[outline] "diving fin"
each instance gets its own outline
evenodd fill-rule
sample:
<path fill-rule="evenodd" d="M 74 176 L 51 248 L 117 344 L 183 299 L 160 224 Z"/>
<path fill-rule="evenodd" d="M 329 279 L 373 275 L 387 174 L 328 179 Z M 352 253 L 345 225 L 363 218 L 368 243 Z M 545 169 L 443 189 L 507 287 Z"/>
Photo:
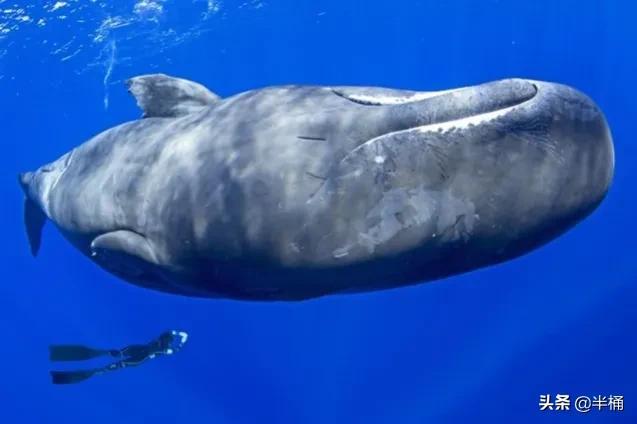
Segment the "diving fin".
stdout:
<path fill-rule="evenodd" d="M 51 345 L 49 348 L 49 357 L 51 361 L 77 361 L 94 359 L 95 358 L 106 355 L 110 355 L 110 351 L 95 349 L 80 345 Z"/>
<path fill-rule="evenodd" d="M 70 384 L 74 384 L 79 383 L 86 380 L 90 378 L 96 374 L 96 370 L 86 370 L 82 371 L 49 371 L 52 379 L 52 383 L 58 385 Z"/>

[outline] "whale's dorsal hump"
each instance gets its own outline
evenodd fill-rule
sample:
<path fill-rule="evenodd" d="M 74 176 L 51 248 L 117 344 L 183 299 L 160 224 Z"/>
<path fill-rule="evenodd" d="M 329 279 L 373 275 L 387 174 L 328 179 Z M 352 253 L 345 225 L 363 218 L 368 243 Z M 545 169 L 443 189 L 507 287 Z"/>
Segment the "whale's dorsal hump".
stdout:
<path fill-rule="evenodd" d="M 220 97 L 210 91 L 202 85 L 188 80 L 173 77 L 163 74 L 150 74 L 134 77 L 126 81 L 129 91 L 136 99 L 138 106 L 142 109 L 144 118 L 151 117 L 177 117 L 198 111 L 219 101 Z"/>

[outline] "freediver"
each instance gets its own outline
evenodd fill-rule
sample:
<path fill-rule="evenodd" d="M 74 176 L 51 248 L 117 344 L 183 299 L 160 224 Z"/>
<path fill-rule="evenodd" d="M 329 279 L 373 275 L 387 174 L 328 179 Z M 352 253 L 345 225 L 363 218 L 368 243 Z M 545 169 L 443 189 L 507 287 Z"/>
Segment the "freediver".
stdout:
<path fill-rule="evenodd" d="M 52 384 L 72 384 L 82 382 L 93 376 L 133 366 L 137 366 L 146 361 L 162 355 L 171 355 L 181 350 L 188 338 L 188 333 L 184 331 L 171 330 L 163 333 L 157 338 L 146 344 L 130 345 L 121 349 L 96 349 L 80 345 L 50 345 L 49 350 L 51 361 L 76 361 L 89 360 L 104 356 L 109 356 L 120 360 L 103 367 L 88 370 L 66 371 L 51 371 Z"/>

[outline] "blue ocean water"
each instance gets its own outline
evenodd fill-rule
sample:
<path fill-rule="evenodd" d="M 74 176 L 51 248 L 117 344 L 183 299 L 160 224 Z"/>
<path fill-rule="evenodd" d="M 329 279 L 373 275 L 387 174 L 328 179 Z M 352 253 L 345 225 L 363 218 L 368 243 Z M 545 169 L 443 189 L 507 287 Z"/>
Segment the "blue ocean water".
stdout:
<path fill-rule="evenodd" d="M 0 0 L 0 105 L 2 226 L 0 304 L 0 371 L 0 414 L 2 423 L 402 423 L 554 422 L 637 423 L 637 270 L 634 216 L 637 172 L 635 76 L 637 72 L 637 3 L 627 0 L 435 1 L 149 0 L 112 1 L 88 0 L 46 1 Z M 145 290 L 121 282 L 87 261 L 48 225 L 39 258 L 31 258 L 22 222 L 22 194 L 16 182 L 17 173 L 41 166 L 109 126 L 140 116 L 122 81 L 128 77 L 160 71 L 197 81 L 223 96 L 262 86 L 294 83 L 386 86 L 424 90 L 446 89 L 514 76 L 566 83 L 588 93 L 606 113 L 615 141 L 617 174 L 607 199 L 595 213 L 561 238 L 518 260 L 446 280 L 398 290 L 348 296 L 336 296 L 298 303 L 260 303 L 182 298 Z M 49 380 L 48 344 L 69 342 L 111 347 L 148 340 L 167 328 L 188 328 L 192 338 L 180 354 L 67 387 L 53 386 Z M 625 397 L 625 411 L 540 411 L 538 403 L 541 394 L 580 396 L 616 395 Z"/>

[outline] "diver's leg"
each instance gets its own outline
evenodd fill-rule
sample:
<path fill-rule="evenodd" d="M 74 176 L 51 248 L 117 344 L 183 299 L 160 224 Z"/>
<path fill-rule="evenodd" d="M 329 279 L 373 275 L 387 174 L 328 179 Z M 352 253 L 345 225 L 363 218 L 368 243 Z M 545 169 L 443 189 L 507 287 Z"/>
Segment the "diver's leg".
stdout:
<path fill-rule="evenodd" d="M 80 345 L 51 345 L 49 348 L 49 356 L 51 361 L 71 361 L 90 360 L 102 356 L 109 355 L 111 351 L 100 349 L 96 349 Z"/>
<path fill-rule="evenodd" d="M 52 379 L 52 383 L 57 385 L 68 384 L 73 384 L 81 382 L 97 374 L 99 370 L 82 370 L 78 371 L 49 371 Z"/>
<path fill-rule="evenodd" d="M 149 345 L 129 345 L 119 351 L 122 356 L 128 358 L 142 358 L 147 356 L 149 352 Z"/>
<path fill-rule="evenodd" d="M 126 356 L 122 360 L 115 362 L 100 368 L 90 370 L 68 371 L 50 371 L 53 384 L 75 384 L 87 380 L 93 376 L 133 366 L 139 365 L 148 359 L 154 358 L 155 354 L 149 352 L 148 346 L 144 345 L 131 345 L 121 350 L 103 351 L 103 354 L 110 355 L 116 357 Z"/>
<path fill-rule="evenodd" d="M 148 348 L 144 345 L 131 345 L 120 349 L 113 349 L 105 351 L 104 355 L 105 354 L 117 359 L 124 358 L 132 357 L 136 357 L 144 355 Z"/>
<path fill-rule="evenodd" d="M 51 371 L 50 374 L 52 379 L 52 383 L 57 385 L 66 384 L 73 384 L 82 382 L 94 376 L 126 367 L 127 363 L 124 361 L 119 361 L 103 367 L 89 370 L 67 371 Z"/>

